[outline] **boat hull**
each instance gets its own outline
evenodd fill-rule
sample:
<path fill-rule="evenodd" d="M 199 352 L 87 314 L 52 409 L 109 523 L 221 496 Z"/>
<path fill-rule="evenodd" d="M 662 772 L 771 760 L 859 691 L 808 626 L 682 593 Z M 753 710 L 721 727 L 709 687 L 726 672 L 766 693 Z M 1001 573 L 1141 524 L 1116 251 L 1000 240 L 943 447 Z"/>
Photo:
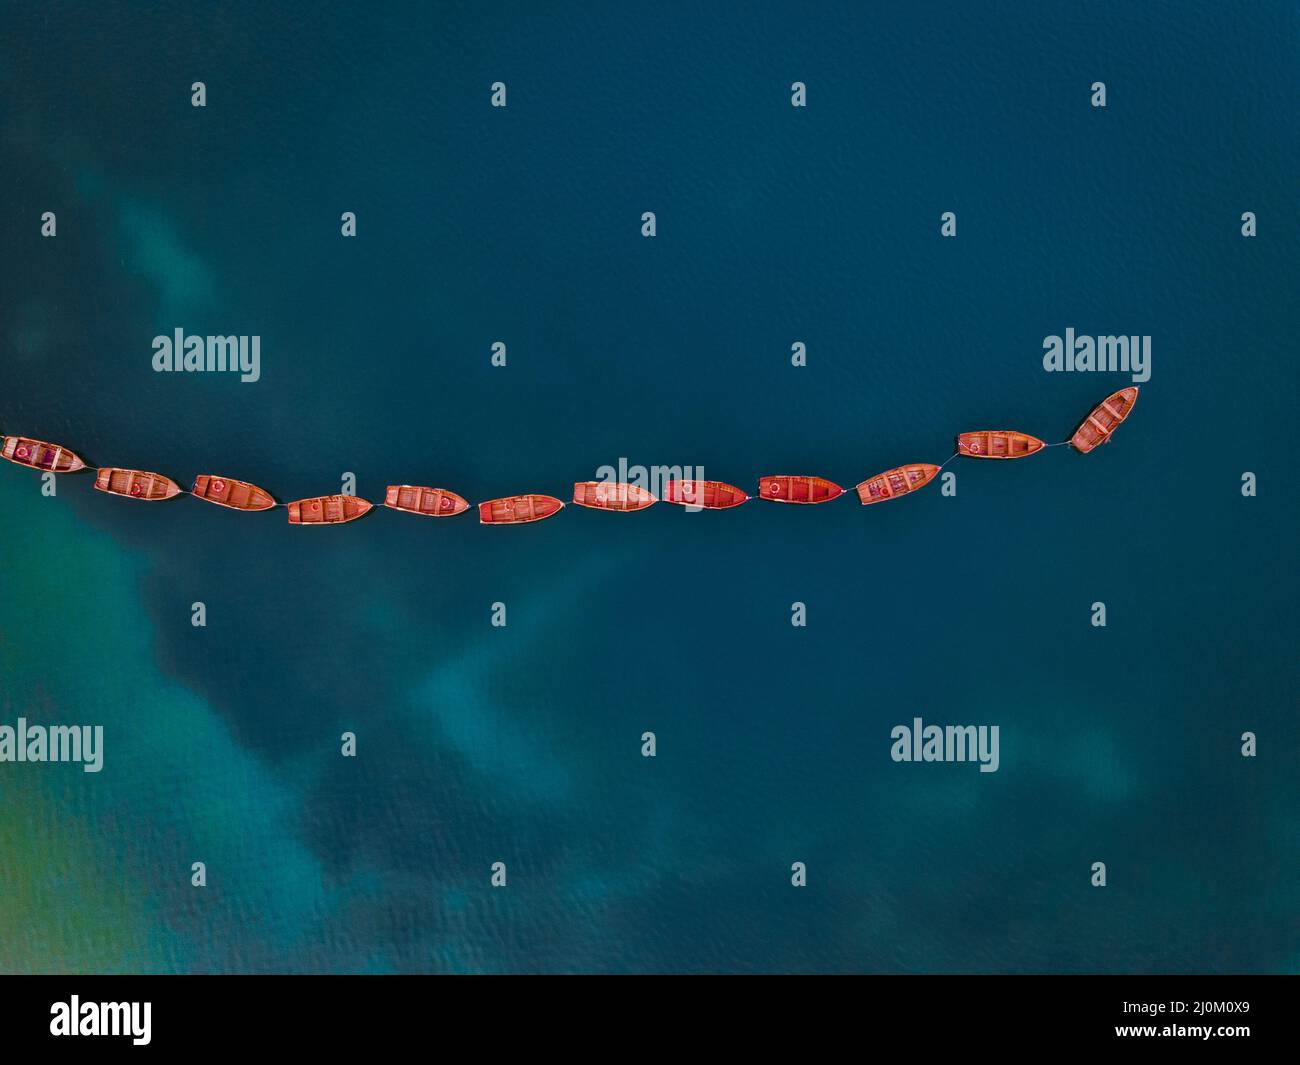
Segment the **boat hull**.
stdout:
<path fill-rule="evenodd" d="M 861 482 L 856 489 L 860 501 L 864 506 L 891 499 L 913 492 L 923 487 L 936 477 L 940 471 L 940 467 L 932 464 L 911 464 L 892 469 Z"/>
<path fill-rule="evenodd" d="M 957 449 L 959 454 L 970 457 L 996 459 L 1013 459 L 1026 457 L 1038 452 L 1046 446 L 1044 442 L 1032 436 L 1016 431 L 1001 430 L 961 433 L 957 439 Z"/>
<path fill-rule="evenodd" d="M 273 508 L 276 504 L 272 496 L 263 489 L 250 483 L 214 475 L 198 475 L 190 492 L 197 498 L 231 509 L 243 511 L 261 511 Z"/>
<path fill-rule="evenodd" d="M 70 473 L 82 470 L 87 466 L 80 457 L 59 445 L 17 436 L 5 436 L 0 451 L 0 456 L 12 462 L 32 468 L 60 473 Z"/>
<path fill-rule="evenodd" d="M 621 512 L 632 512 L 642 510 L 654 504 L 658 500 L 650 491 L 635 485 L 616 482 L 575 482 L 573 493 L 573 502 L 577 505 L 593 509 Z"/>
<path fill-rule="evenodd" d="M 158 501 L 173 498 L 181 492 L 180 486 L 168 477 L 157 473 L 119 468 L 106 467 L 98 470 L 94 487 L 100 491 L 125 497 L 150 501 Z"/>
<path fill-rule="evenodd" d="M 1114 431 L 1130 414 L 1136 402 L 1139 390 L 1137 386 L 1129 386 L 1110 395 L 1090 413 L 1071 438 L 1070 443 L 1075 450 L 1086 454 L 1102 443 L 1108 443 Z"/>
<path fill-rule="evenodd" d="M 289 523 L 303 525 L 329 525 L 346 523 L 362 517 L 372 509 L 373 504 L 358 497 L 346 495 L 333 495 L 320 497 L 312 497 L 287 503 Z"/>
<path fill-rule="evenodd" d="M 734 486 L 723 482 L 692 480 L 673 480 L 664 485 L 662 501 L 692 507 L 699 507 L 705 509 L 728 509 L 744 503 L 750 498 L 744 491 Z"/>
<path fill-rule="evenodd" d="M 531 494 L 490 500 L 479 504 L 480 524 L 520 524 L 529 523 L 547 518 L 559 512 L 565 504 L 557 498 L 538 494 Z"/>
<path fill-rule="evenodd" d="M 827 502 L 843 494 L 844 488 L 823 478 L 812 476 L 787 475 L 761 477 L 760 482 L 760 497 L 771 501 L 798 504 L 815 504 Z"/>
<path fill-rule="evenodd" d="M 391 485 L 387 487 L 384 505 L 389 508 L 423 516 L 444 517 L 459 515 L 469 508 L 469 502 L 457 494 L 444 489 L 423 486 Z"/>

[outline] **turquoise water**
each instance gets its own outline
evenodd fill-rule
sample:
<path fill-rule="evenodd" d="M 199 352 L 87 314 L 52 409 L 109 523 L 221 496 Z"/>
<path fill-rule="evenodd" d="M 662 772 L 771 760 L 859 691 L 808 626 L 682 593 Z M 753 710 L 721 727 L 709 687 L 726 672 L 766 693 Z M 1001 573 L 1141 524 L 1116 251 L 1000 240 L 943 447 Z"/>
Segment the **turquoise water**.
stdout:
<path fill-rule="evenodd" d="M 1084 458 L 1060 447 L 1022 463 L 955 462 L 957 495 L 926 492 L 886 506 L 747 507 L 692 516 L 668 505 L 621 517 L 578 509 L 521 530 L 379 512 L 342 529 L 308 531 L 184 499 L 150 507 L 97 494 L 82 473 L 45 498 L 29 470 L 0 469 L 0 719 L 104 724 L 105 769 L 0 764 L 0 967 L 7 971 L 1295 971 L 1300 965 L 1296 756 L 1295 368 L 1297 10 L 1281 3 L 1228 12 L 1200 4 L 1000 5 L 992 9 L 651 5 L 305 7 L 9 5 L 0 16 L 0 429 L 66 443 L 96 464 L 244 477 L 286 499 L 337 491 L 346 472 L 371 500 L 392 482 L 444 485 L 475 501 L 528 490 L 561 495 L 608 463 L 688 465 L 752 490 L 763 473 L 817 473 L 847 486 L 901 462 L 944 461 L 961 429 L 1013 427 L 1059 442 L 1125 374 L 1043 372 L 1043 337 L 1062 333 L 1151 335 L 1152 376 L 1115 443 Z M 262 379 L 153 373 L 151 340 L 175 329 L 262 337 Z M 889 730 L 914 719 L 1000 726 L 1001 768 L 893 763 Z M 791 82 L 808 84 L 808 107 L 790 107 Z M 357 213 L 358 237 L 340 237 L 341 212 Z M 508 107 L 489 106 L 492 82 L 507 83 Z M 339 757 L 342 732 L 357 734 L 358 757 Z M 1240 757 L 1242 732 L 1258 734 L 1258 757 Z M 191 862 L 207 863 L 208 887 L 190 886 Z M 1095 80 L 1107 82 L 1108 107 L 1088 105 Z"/>

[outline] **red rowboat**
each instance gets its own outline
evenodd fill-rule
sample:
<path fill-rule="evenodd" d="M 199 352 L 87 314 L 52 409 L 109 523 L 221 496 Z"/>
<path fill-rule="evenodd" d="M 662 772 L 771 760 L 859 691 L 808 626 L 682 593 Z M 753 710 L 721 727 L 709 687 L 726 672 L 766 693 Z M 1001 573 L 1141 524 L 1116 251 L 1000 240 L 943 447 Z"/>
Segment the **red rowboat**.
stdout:
<path fill-rule="evenodd" d="M 331 495 L 298 500 L 287 504 L 289 523 L 302 525 L 339 524 L 352 521 L 363 516 L 371 510 L 373 505 L 368 501 L 351 495 Z"/>
<path fill-rule="evenodd" d="M 857 486 L 857 493 L 862 504 L 867 505 L 894 498 L 914 491 L 929 483 L 940 471 L 940 466 L 929 464 L 913 464 L 892 469 L 864 481 Z"/>
<path fill-rule="evenodd" d="M 16 436 L 5 436 L 0 451 L 0 456 L 14 463 L 34 468 L 63 473 L 76 472 L 85 468 L 85 462 L 74 453 L 58 445 Z"/>
<path fill-rule="evenodd" d="M 467 510 L 470 505 L 467 500 L 455 493 L 444 489 L 420 486 L 398 485 L 391 485 L 387 487 L 384 505 L 389 508 L 426 516 L 442 517 L 458 515 Z"/>
<path fill-rule="evenodd" d="M 1127 417 L 1134 407 L 1139 390 L 1137 386 L 1130 386 L 1110 395 L 1091 412 L 1072 437 L 1070 443 L 1078 451 L 1086 454 L 1102 443 L 1108 443 L 1113 432 Z"/>
<path fill-rule="evenodd" d="M 172 498 L 181 492 L 180 486 L 168 477 L 152 472 L 106 467 L 98 470 L 94 487 L 98 490 L 131 498 L 154 501 Z"/>
<path fill-rule="evenodd" d="M 578 505 L 595 509 L 624 512 L 630 512 L 644 509 L 652 505 L 657 501 L 655 496 L 646 489 L 631 484 L 615 482 L 575 482 L 572 501 Z"/>
<path fill-rule="evenodd" d="M 693 480 L 672 480 L 664 485 L 662 501 L 707 509 L 724 509 L 740 505 L 748 500 L 749 496 L 739 488 L 722 482 Z"/>
<path fill-rule="evenodd" d="M 1000 459 L 1011 459 L 1029 456 L 1044 448 L 1046 444 L 1037 438 L 1017 431 L 980 431 L 959 434 L 957 441 L 959 454 L 970 457 Z"/>
<path fill-rule="evenodd" d="M 491 500 L 479 504 L 480 522 L 484 524 L 518 524 L 536 521 L 555 515 L 565 504 L 555 497 L 537 494 L 530 494 Z"/>
<path fill-rule="evenodd" d="M 273 508 L 275 504 L 273 497 L 267 492 L 259 487 L 246 482 L 212 475 L 198 475 L 194 481 L 191 494 L 200 499 L 233 509 L 244 511 L 259 511 Z"/>
<path fill-rule="evenodd" d="M 844 493 L 842 487 L 820 477 L 806 476 L 767 476 L 760 479 L 760 498 L 786 503 L 809 504 L 821 503 L 834 499 Z"/>

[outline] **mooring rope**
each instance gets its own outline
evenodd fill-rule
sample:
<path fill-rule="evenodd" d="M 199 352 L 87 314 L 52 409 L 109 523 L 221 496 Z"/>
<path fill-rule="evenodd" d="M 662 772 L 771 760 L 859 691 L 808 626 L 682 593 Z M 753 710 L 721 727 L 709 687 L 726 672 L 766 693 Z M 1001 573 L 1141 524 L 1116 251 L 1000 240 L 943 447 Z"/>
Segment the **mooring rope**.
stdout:
<path fill-rule="evenodd" d="M 1131 389 L 1132 395 L 1123 400 L 1124 406 L 1123 414 L 1111 425 L 1110 429 L 1100 435 L 1100 439 L 1095 441 L 1086 441 L 1087 450 L 1091 450 L 1098 443 L 1109 439 L 1110 435 L 1127 417 L 1133 406 L 1133 404 L 1136 399 L 1137 388 Z M 1026 457 L 1034 452 L 1028 452 L 1018 455 L 1004 455 L 996 456 L 980 454 L 972 443 L 968 456 L 976 459 L 993 457 L 1000 458 L 1015 458 Z M 361 497 L 352 497 L 358 499 L 362 502 L 369 504 L 369 509 L 380 509 L 403 510 L 404 508 L 397 506 L 390 506 L 387 502 L 386 497 L 381 501 L 373 501 L 361 499 Z M 10 458 L 16 464 L 26 466 L 29 468 L 35 469 L 39 472 L 52 472 L 57 473 L 61 471 L 56 470 L 42 471 L 41 467 L 36 465 L 32 462 L 25 461 L 26 455 L 24 451 L 20 449 L 18 453 L 24 456 L 24 458 Z M 1122 394 L 1131 390 L 1125 389 L 1103 400 L 1102 404 L 1095 408 L 1093 412 L 1095 414 L 1097 410 L 1104 408 L 1114 417 L 1116 412 L 1106 405 L 1112 401 L 1123 396 Z M 83 468 L 92 472 L 97 480 L 106 471 L 111 471 L 118 470 L 118 467 L 96 467 L 86 463 Z M 888 470 L 869 478 L 860 483 L 864 485 L 892 473 L 905 471 L 908 467 L 904 466 Z M 938 471 L 943 469 L 956 458 L 963 456 L 964 452 L 959 448 L 942 463 L 937 467 Z M 71 452 L 61 446 L 49 444 L 43 441 L 36 441 L 29 438 L 21 438 L 32 443 L 38 444 L 44 447 L 53 448 L 57 447 L 61 451 L 67 451 L 75 457 L 77 457 L 75 452 Z M 1065 446 L 1072 443 L 1074 437 L 1061 441 L 1043 445 L 1040 449 L 1047 449 Z M 169 481 L 172 480 L 163 475 L 146 471 L 124 471 L 136 474 L 145 474 L 152 477 L 159 478 Z M 271 506 L 261 509 L 288 508 L 291 504 L 287 502 L 273 500 Z M 176 486 L 177 490 L 177 494 L 194 496 L 196 494 L 192 490 L 183 488 L 176 482 L 172 481 Z M 466 510 L 473 510 L 483 504 L 468 503 L 466 500 L 467 504 Z M 688 505 L 688 509 L 711 509 L 693 503 Z M 750 496 L 746 494 L 745 499 L 740 502 L 747 502 L 752 499 L 761 497 L 761 492 L 759 496 Z M 323 522 L 327 524 L 342 524 L 351 519 L 346 518 L 341 521 L 335 522 Z M 778 497 L 770 497 L 776 501 L 785 502 L 796 502 L 793 500 L 785 500 Z M 840 494 L 849 495 L 853 489 L 843 489 Z M 1008 434 L 1012 431 L 1000 431 L 997 433 L 991 433 L 991 435 Z M 453 516 L 436 513 L 428 516 Z M 1025 434 L 1014 433 L 1010 435 L 1023 437 Z M 560 502 L 560 509 L 563 509 L 565 505 L 562 499 Z M 127 494 L 122 492 L 114 491 L 110 494 Z M 196 497 L 202 498 L 206 501 L 215 502 L 215 500 L 210 500 L 205 497 Z M 907 491 L 894 494 L 909 494 L 910 488 Z M 886 499 L 896 497 L 893 495 L 882 497 Z M 239 507 L 232 507 L 229 509 L 246 509 Z M 594 509 L 614 509 L 612 508 L 603 508 L 598 507 Z M 343 493 L 331 493 L 331 495 L 340 495 Z M 312 499 L 327 497 L 308 497 Z M 517 497 L 502 497 L 506 499 L 515 498 Z M 871 500 L 868 502 L 875 502 L 880 500 Z M 1090 414 L 1088 419 L 1092 419 L 1092 414 Z M 265 494 L 270 497 L 270 492 Z M 557 514 L 559 510 L 552 512 Z M 306 502 L 304 500 L 296 502 Z M 1086 420 L 1084 424 L 1088 424 Z M 32 456 L 33 460 L 36 456 Z"/>
<path fill-rule="evenodd" d="M 372 509 L 376 510 L 380 509 L 399 510 L 403 508 L 391 506 L 384 500 L 376 501 L 366 500 L 361 497 L 353 497 L 360 499 L 364 502 L 370 503 Z M 116 470 L 120 467 L 98 467 L 88 464 L 83 468 L 97 476 L 105 470 Z M 955 459 L 962 456 L 962 451 L 955 451 L 938 466 L 938 470 L 942 470 Z M 192 496 L 196 498 L 202 498 L 207 501 L 206 497 L 199 497 L 192 490 L 181 487 L 178 482 L 172 482 L 177 484 L 177 494 Z M 290 504 L 284 501 L 273 501 L 270 507 L 262 508 L 263 509 L 287 508 Z M 1045 448 L 1049 448 L 1063 446 L 1070 443 L 1070 439 L 1060 442 L 1044 445 Z M 893 471 L 889 470 L 869 478 L 860 483 L 866 483 Z M 471 511 L 481 505 L 467 501 L 468 506 L 463 513 Z M 842 490 L 840 494 L 844 496 L 851 496 L 854 492 L 854 488 L 847 488 Z M 760 495 L 754 496 L 746 495 L 744 502 L 748 502 L 757 498 L 763 498 L 760 492 Z M 694 509 L 708 509 L 707 507 L 700 506 Z M 242 508 L 228 506 L 228 509 L 240 509 Z M 60 472 L 58 471 L 37 471 L 40 472 Z M 434 513 L 432 516 L 443 516 Z M 597 509 L 611 509 L 609 508 L 594 508 Z M 19 465 L 27 465 L 20 462 Z M 343 494 L 341 493 L 329 493 L 332 494 Z M 134 471 L 137 472 L 147 472 L 145 471 Z M 158 474 L 160 477 L 165 475 Z M 317 497 L 307 497 L 310 498 L 319 498 Z M 979 456 L 970 456 L 978 458 Z"/>

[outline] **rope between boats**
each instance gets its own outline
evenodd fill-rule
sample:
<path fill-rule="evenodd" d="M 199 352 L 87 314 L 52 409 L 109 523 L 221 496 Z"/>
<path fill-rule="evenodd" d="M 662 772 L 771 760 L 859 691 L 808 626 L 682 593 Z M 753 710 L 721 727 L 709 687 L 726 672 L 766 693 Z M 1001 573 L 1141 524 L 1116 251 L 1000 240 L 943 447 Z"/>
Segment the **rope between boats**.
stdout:
<path fill-rule="evenodd" d="M 114 470 L 118 467 L 98 467 L 88 464 L 84 464 L 82 468 L 88 470 L 94 474 L 96 478 L 106 470 Z M 395 510 L 404 508 L 390 506 L 386 500 L 375 502 L 364 500 L 372 508 L 395 509 Z M 962 455 L 962 451 L 959 449 L 953 453 L 937 467 L 941 470 L 954 460 Z M 1065 440 L 1044 445 L 1045 448 L 1057 447 L 1070 445 L 1073 441 L 1073 437 Z M 272 501 L 271 505 L 267 509 L 271 509 L 283 507 L 287 508 L 290 504 L 286 502 L 278 501 Z M 204 498 L 196 496 L 192 490 L 185 489 L 177 485 L 177 494 L 191 495 L 197 498 Z M 26 462 L 18 458 L 14 458 L 10 460 L 22 465 L 28 465 L 35 466 L 34 462 Z M 1131 409 L 1132 403 L 1132 399 L 1136 398 L 1137 388 L 1132 389 L 1133 394 L 1128 403 L 1128 408 Z M 1121 422 L 1127 417 L 1128 409 L 1126 409 L 1122 417 L 1120 417 L 1111 431 Z M 472 510 L 482 505 L 471 503 L 464 509 Z M 1102 405 L 1109 412 L 1114 416 L 1115 412 L 1105 404 L 1109 401 L 1104 401 Z M 746 495 L 743 502 L 747 502 L 756 497 Z M 1022 457 L 1018 456 L 1004 455 L 995 457 Z M 1109 440 L 1109 432 L 1104 436 L 1107 443 Z M 845 495 L 852 494 L 846 491 L 841 493 Z M 560 506 L 563 507 L 565 503 L 561 502 Z M 10 457 L 7 453 L 4 457 Z M 53 445 L 42 445 L 48 447 Z M 977 455 L 974 457 L 985 457 Z M 162 476 L 160 475 L 151 475 L 154 476 Z M 38 444 L 42 442 L 37 441 Z M 53 472 L 59 472 L 55 470 Z"/>

